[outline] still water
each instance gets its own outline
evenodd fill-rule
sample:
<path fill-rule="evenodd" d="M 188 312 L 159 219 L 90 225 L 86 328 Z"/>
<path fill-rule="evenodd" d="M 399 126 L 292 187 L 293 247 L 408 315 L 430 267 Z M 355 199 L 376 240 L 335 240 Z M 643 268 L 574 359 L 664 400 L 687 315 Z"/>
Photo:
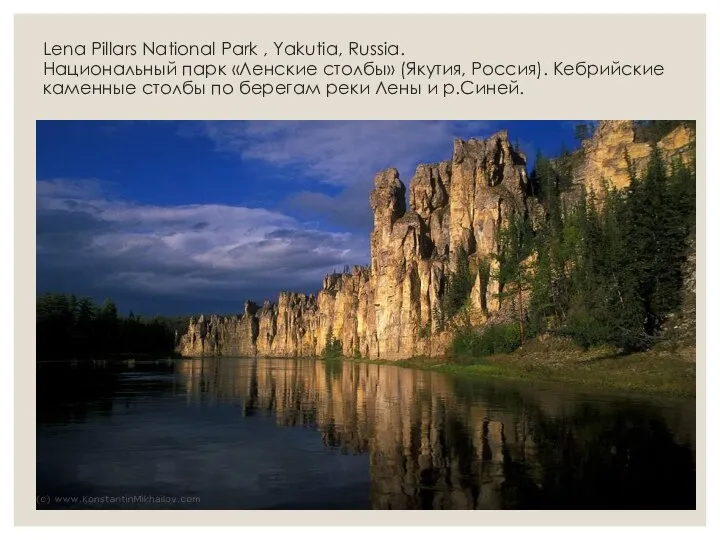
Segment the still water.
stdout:
<path fill-rule="evenodd" d="M 37 364 L 37 508 L 208 509 L 632 509 L 695 508 L 695 402 L 593 393 L 560 386 L 468 378 L 388 366 L 295 359 L 207 358 L 132 364 Z"/>

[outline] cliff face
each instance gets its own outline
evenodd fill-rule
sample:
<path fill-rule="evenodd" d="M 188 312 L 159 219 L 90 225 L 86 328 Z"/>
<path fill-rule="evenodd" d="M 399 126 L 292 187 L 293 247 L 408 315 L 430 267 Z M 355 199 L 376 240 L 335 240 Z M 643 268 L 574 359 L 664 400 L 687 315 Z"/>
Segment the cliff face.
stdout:
<path fill-rule="evenodd" d="M 349 274 L 327 275 L 318 296 L 283 292 L 276 303 L 266 302 L 261 308 L 248 301 L 241 317 L 222 318 L 215 316 L 190 321 L 187 333 L 180 338 L 179 351 L 184 355 L 255 355 L 284 357 L 321 355 L 329 333 L 342 342 L 344 355 L 372 358 L 397 359 L 423 354 L 435 355 L 444 353 L 448 337 L 437 330 L 436 313 L 458 250 L 462 247 L 476 259 L 495 251 L 495 234 L 507 213 L 526 210 L 526 158 L 511 147 L 506 131 L 502 131 L 484 140 L 455 141 L 452 159 L 441 163 L 420 165 L 410 183 L 409 210 L 406 206 L 406 189 L 396 169 L 387 169 L 376 175 L 369 201 L 374 215 L 374 227 L 371 237 L 371 260 L 369 268 L 357 267 Z M 479 278 L 473 293 L 473 303 L 484 313 L 498 307 L 493 299 L 493 284 L 479 282 Z"/>
<path fill-rule="evenodd" d="M 644 169 L 650 157 L 652 146 L 650 142 L 639 140 L 632 121 L 602 121 L 591 138 L 583 141 L 579 164 L 575 169 L 576 182 L 593 189 L 596 193 L 600 191 L 602 180 L 606 179 L 617 188 L 624 188 L 629 184 L 630 178 L 627 165 L 626 154 L 632 161 L 638 172 Z M 681 124 L 658 140 L 657 146 L 666 159 L 679 158 L 687 164 L 693 154 L 691 150 L 695 139 L 694 129 L 687 125 Z"/>
<path fill-rule="evenodd" d="M 369 267 L 355 267 L 350 273 L 327 275 L 318 296 L 283 292 L 276 303 L 266 302 L 261 308 L 248 301 L 243 316 L 191 320 L 187 332 L 179 341 L 178 352 L 188 356 L 208 355 L 289 357 L 321 355 L 329 334 L 342 342 L 344 355 L 391 360 L 420 355 L 444 355 L 451 336 L 439 329 L 438 316 L 450 273 L 454 270 L 456 253 L 462 248 L 469 254 L 473 266 L 482 260 L 492 265 L 492 254 L 497 252 L 496 234 L 509 214 L 520 212 L 534 222 L 544 216 L 541 206 L 529 195 L 525 156 L 510 146 L 507 132 L 501 131 L 484 140 L 455 141 L 451 161 L 419 165 L 409 185 L 409 209 L 406 205 L 406 189 L 396 169 L 388 169 L 376 174 L 370 200 L 375 222 L 371 236 L 371 259 Z M 584 141 L 573 168 L 575 189 L 598 190 L 603 178 L 622 188 L 629 182 L 625 153 L 629 155 L 640 170 L 649 159 L 651 144 L 637 141 L 632 122 L 602 121 L 591 139 Z M 502 306 L 497 299 L 498 283 L 478 273 L 470 297 L 477 325 L 490 317 L 503 315 L 511 306 Z M 694 131 L 681 125 L 657 142 L 667 157 L 689 158 Z"/>

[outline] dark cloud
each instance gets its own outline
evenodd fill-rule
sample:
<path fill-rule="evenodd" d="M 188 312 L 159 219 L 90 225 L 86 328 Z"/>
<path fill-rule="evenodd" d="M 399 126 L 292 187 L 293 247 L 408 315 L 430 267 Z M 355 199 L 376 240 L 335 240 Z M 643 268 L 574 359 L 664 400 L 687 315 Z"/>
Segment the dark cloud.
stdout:
<path fill-rule="evenodd" d="M 239 310 L 246 299 L 262 300 L 276 297 L 279 290 L 318 291 L 324 274 L 345 264 L 365 264 L 369 258 L 367 236 L 324 231 L 281 213 L 265 209 L 215 205 L 193 205 L 170 207 L 143 205 L 114 200 L 94 189 L 84 193 L 77 182 L 68 187 L 56 182 L 51 186 L 38 181 L 37 228 L 37 287 L 39 292 L 58 290 L 101 297 L 112 296 L 122 305 L 135 300 L 148 312 L 177 311 L 174 306 L 185 306 L 182 313 L 202 305 L 224 305 L 232 298 Z"/>
<path fill-rule="evenodd" d="M 491 130 L 487 123 L 377 121 L 325 122 L 216 122 L 181 124 L 181 136 L 209 138 L 220 151 L 269 165 L 287 182 L 293 182 L 293 193 L 278 202 L 278 210 L 215 204 L 172 206 L 142 205 L 115 197 L 111 185 L 95 180 L 62 179 L 37 182 L 37 291 L 62 290 L 102 297 L 112 296 L 122 305 L 149 312 L 182 312 L 226 306 L 241 306 L 245 299 L 274 298 L 279 290 L 318 291 L 323 275 L 346 264 L 368 264 L 372 217 L 368 200 L 374 174 L 387 167 L 397 167 L 406 186 L 419 162 L 450 158 L 454 136 L 484 135 Z M 346 232 L 329 231 L 330 226 Z"/>
<path fill-rule="evenodd" d="M 369 203 L 369 195 L 372 188 L 372 179 L 368 177 L 366 181 L 358 182 L 341 191 L 338 195 L 334 196 L 319 192 L 303 191 L 288 197 L 282 202 L 282 207 L 297 214 L 306 219 L 316 219 L 321 218 L 334 225 L 352 230 L 367 232 L 371 231 L 373 218 Z"/>

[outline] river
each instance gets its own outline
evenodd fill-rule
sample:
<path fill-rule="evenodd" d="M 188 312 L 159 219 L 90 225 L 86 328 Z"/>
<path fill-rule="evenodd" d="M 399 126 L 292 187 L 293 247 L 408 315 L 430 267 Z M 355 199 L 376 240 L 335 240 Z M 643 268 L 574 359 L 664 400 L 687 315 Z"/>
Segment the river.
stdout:
<path fill-rule="evenodd" d="M 303 359 L 208 358 L 128 363 L 37 363 L 37 509 L 576 509 L 695 509 L 695 401 L 597 392 L 560 385 L 465 377 L 383 365 Z"/>

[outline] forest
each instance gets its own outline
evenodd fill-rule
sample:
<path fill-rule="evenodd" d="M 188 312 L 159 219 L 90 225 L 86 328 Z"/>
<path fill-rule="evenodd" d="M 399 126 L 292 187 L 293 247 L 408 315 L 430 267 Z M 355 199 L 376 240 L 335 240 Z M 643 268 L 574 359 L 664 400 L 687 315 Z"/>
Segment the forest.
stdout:
<path fill-rule="evenodd" d="M 114 302 L 108 298 L 99 306 L 89 297 L 77 298 L 74 294 L 48 293 L 37 296 L 36 303 L 36 360 L 107 359 L 142 356 L 155 357 L 174 357 L 175 333 L 178 323 L 186 318 L 175 318 L 155 317 L 147 319 L 130 312 L 128 316 L 120 316 Z"/>

